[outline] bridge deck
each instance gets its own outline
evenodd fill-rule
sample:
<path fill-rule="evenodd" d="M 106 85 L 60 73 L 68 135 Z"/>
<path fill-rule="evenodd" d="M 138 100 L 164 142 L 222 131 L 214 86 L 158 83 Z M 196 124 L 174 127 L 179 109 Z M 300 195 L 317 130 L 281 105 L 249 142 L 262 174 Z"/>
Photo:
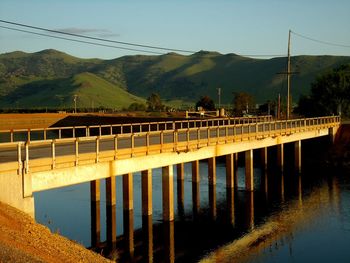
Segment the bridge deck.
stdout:
<path fill-rule="evenodd" d="M 284 121 L 271 121 L 265 122 L 257 121 L 252 123 L 210 126 L 186 128 L 96 136 L 6 143 L 0 143 L 0 174 L 29 174 L 32 179 L 32 191 L 36 191 L 107 177 L 113 175 L 120 175 L 126 173 L 161 167 L 162 166 L 202 159 L 290 142 L 328 135 L 328 129 L 339 125 L 339 117 L 321 117 L 323 118 L 300 119 Z"/>

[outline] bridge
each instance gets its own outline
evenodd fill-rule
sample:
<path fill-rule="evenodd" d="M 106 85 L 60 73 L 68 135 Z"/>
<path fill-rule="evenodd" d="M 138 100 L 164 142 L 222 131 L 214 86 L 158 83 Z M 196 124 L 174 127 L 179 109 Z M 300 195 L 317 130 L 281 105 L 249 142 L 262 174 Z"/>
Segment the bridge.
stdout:
<path fill-rule="evenodd" d="M 162 168 L 162 196 L 164 221 L 174 221 L 174 164 L 177 169 L 177 180 L 180 199 L 183 198 L 184 163 L 192 162 L 192 181 L 194 193 L 192 199 L 194 203 L 199 203 L 199 160 L 208 160 L 209 197 L 210 202 L 215 202 L 216 166 L 216 157 L 226 156 L 226 187 L 231 190 L 237 186 L 235 167 L 238 153 L 245 152 L 245 187 L 247 191 L 254 191 L 253 158 L 253 150 L 260 149 L 264 166 L 267 166 L 268 147 L 277 146 L 278 151 L 278 166 L 283 170 L 284 158 L 284 143 L 294 143 L 294 159 L 296 171 L 301 170 L 301 141 L 324 136 L 334 137 L 340 125 L 340 119 L 337 115 L 328 117 L 285 120 L 274 120 L 270 117 L 248 118 L 227 118 L 146 123 L 92 126 L 62 127 L 43 129 L 8 130 L 0 132 L 0 200 L 34 216 L 34 192 L 86 182 L 90 182 L 91 200 L 95 212 L 99 211 L 100 189 L 100 179 L 106 179 L 107 223 L 107 242 L 112 248 L 116 243 L 115 213 L 116 197 L 115 176 L 123 176 L 123 210 L 133 212 L 133 173 L 141 171 L 142 181 L 142 216 L 152 215 L 152 169 Z M 93 221 L 96 236 L 100 234 L 99 212 L 97 212 Z"/>

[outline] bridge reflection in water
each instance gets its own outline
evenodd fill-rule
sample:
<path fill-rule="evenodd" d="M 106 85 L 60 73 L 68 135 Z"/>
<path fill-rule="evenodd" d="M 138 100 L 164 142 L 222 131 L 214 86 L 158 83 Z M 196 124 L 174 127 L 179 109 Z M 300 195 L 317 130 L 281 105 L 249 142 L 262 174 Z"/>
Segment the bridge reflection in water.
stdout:
<path fill-rule="evenodd" d="M 200 162 L 201 184 L 193 188 L 192 179 L 192 164 L 185 165 L 183 171 L 183 180 L 175 178 L 174 182 L 182 182 L 180 189 L 176 195 L 177 205 L 175 221 L 164 221 L 156 220 L 150 215 L 139 218 L 135 214 L 135 220 L 143 223 L 140 228 L 133 228 L 133 211 L 124 211 L 123 234 L 118 236 L 116 245 L 121 261 L 150 262 L 178 262 L 188 261 L 192 262 L 198 260 L 218 246 L 224 246 L 210 253 L 204 262 L 230 262 L 244 259 L 244 253 L 256 253 L 260 249 L 269 248 L 272 241 L 282 236 L 291 236 L 295 227 L 311 220 L 322 212 L 323 206 L 336 206 L 341 201 L 336 177 L 328 178 L 328 182 L 318 185 L 322 178 L 317 178 L 314 183 L 318 186 L 310 186 L 310 181 L 314 179 L 307 174 L 300 174 L 296 171 L 289 170 L 282 173 L 278 170 L 265 171 L 262 167 L 254 167 L 257 175 L 255 179 L 257 187 L 255 191 L 244 191 L 244 184 L 245 176 L 243 167 L 236 166 L 238 188 L 226 188 L 226 177 L 222 172 L 226 170 L 226 160 L 219 159 L 217 164 L 218 184 L 214 189 L 218 196 L 215 203 L 212 202 L 212 186 L 209 179 L 205 180 L 205 170 L 210 169 L 206 162 Z M 198 203 L 192 201 L 195 195 L 200 192 L 201 196 Z M 303 188 L 302 181 L 307 180 L 308 188 Z M 224 245 L 233 240 L 237 240 L 230 245 Z M 257 179 L 262 173 L 261 181 Z M 196 188 L 196 192 L 190 192 Z"/>

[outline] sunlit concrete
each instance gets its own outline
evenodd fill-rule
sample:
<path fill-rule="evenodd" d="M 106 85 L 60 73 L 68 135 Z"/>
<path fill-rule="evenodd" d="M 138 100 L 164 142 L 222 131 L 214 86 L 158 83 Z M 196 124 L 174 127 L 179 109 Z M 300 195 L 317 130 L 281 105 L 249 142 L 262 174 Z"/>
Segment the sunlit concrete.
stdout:
<path fill-rule="evenodd" d="M 258 140 L 252 140 L 242 141 L 224 144 L 220 144 L 203 147 L 197 150 L 186 152 L 167 152 L 149 155 L 139 156 L 131 158 L 111 161 L 57 169 L 47 171 L 32 173 L 32 191 L 35 192 L 54 188 L 76 184 L 109 177 L 113 175 L 121 175 L 181 163 L 191 162 L 245 151 L 278 145 L 284 143 L 294 142 L 301 140 L 314 138 L 328 135 L 329 129 L 324 129 L 297 133 L 286 136 L 278 136 L 274 138 L 270 137 Z"/>

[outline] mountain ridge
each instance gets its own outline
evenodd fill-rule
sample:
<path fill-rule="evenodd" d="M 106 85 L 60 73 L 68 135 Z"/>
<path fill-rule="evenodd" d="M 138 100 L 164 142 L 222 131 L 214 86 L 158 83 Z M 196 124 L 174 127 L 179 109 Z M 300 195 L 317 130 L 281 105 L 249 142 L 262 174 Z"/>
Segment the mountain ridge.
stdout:
<path fill-rule="evenodd" d="M 222 54 L 210 51 L 202 51 L 189 55 L 183 55 L 175 53 L 169 53 L 162 55 L 144 55 L 126 56 L 110 60 L 94 59 L 81 59 L 53 49 L 49 49 L 33 53 L 28 53 L 17 51 L 0 55 L 0 107 L 11 107 L 19 103 L 33 107 L 31 103 L 25 103 L 31 98 L 37 97 L 37 106 L 43 106 L 42 99 L 39 95 L 45 90 L 50 94 L 50 89 L 54 92 L 51 96 L 63 96 L 67 94 L 71 95 L 78 87 L 72 83 L 74 78 L 79 78 L 79 74 L 85 73 L 87 80 L 76 84 L 80 87 L 84 85 L 93 87 L 96 98 L 98 84 L 108 88 L 102 92 L 116 97 L 114 104 L 110 98 L 96 99 L 96 104 L 116 108 L 122 108 L 128 103 L 144 101 L 151 93 L 156 92 L 160 94 L 161 98 L 170 100 L 174 99 L 194 102 L 198 100 L 200 96 L 207 95 L 217 101 L 217 88 L 221 88 L 222 103 L 230 103 L 233 97 L 232 93 L 242 91 L 250 93 L 255 97 L 257 102 L 261 103 L 267 100 L 274 100 L 280 93 L 283 98 L 286 92 L 285 74 L 278 74 L 286 71 L 286 58 L 259 59 L 240 56 L 236 54 Z M 292 70 L 299 73 L 292 76 L 292 96 L 295 100 L 301 95 L 309 93 L 311 83 L 320 74 L 342 64 L 350 63 L 350 57 L 344 56 L 295 56 L 291 58 L 292 64 Z M 89 107 L 91 103 L 84 99 L 79 107 Z M 64 106 L 52 102 L 46 107 Z M 89 96 L 83 92 L 88 90 L 81 89 L 81 98 Z M 67 96 L 61 101 L 72 101 Z"/>

